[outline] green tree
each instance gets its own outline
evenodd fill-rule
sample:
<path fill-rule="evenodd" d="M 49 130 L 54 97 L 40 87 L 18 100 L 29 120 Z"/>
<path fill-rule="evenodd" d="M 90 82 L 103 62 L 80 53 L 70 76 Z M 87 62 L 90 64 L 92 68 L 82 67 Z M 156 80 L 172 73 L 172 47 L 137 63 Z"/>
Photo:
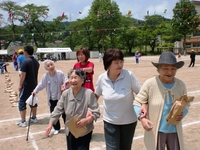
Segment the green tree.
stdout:
<path fill-rule="evenodd" d="M 4 48 L 7 49 L 7 48 L 10 44 L 11 42 L 16 40 L 17 38 L 16 34 L 20 33 L 20 30 L 19 32 L 16 24 L 17 20 L 17 16 L 20 9 L 20 7 L 16 2 L 10 1 L 4 1 L 0 3 L 0 9 L 6 12 L 7 12 L 8 16 L 8 20 L 4 22 L 6 26 L 5 28 L 4 26 L 4 33 L 3 38 L 1 35 L 2 40 L 6 41 L 2 44 L 4 44 Z M 2 31 L 1 34 L 3 34 Z"/>
<path fill-rule="evenodd" d="M 20 6 L 15 2 L 10 1 L 6 1 L 1 3 L 0 4 L 0 9 L 1 9 L 9 14 L 10 14 L 8 18 L 8 22 L 6 25 L 6 32 L 9 36 L 4 38 L 5 41 L 6 39 L 6 44 L 5 48 L 7 48 L 9 45 L 11 41 L 22 40 L 26 43 L 30 43 L 36 46 L 37 47 L 47 47 L 46 43 L 48 42 L 52 42 L 54 39 L 52 36 L 53 33 L 58 32 L 65 29 L 65 25 L 62 21 L 64 20 L 62 19 L 67 19 L 67 15 L 63 17 L 59 16 L 51 21 L 49 22 L 45 20 L 48 18 L 48 14 L 49 10 L 48 6 L 37 6 L 33 4 L 28 4 L 24 6 Z"/>
<path fill-rule="evenodd" d="M 107 36 L 111 34 L 112 34 L 113 30 L 116 28 L 120 27 L 120 18 L 121 14 L 119 10 L 119 7 L 116 2 L 109 0 L 94 0 L 91 7 L 89 14 L 89 19 L 94 30 L 96 30 L 96 34 L 98 38 L 98 40 L 97 40 L 99 52 L 101 47 L 103 52 L 104 52 L 104 45 L 105 45 L 104 41 L 106 37 Z"/>
<path fill-rule="evenodd" d="M 174 31 L 180 33 L 182 35 L 183 39 L 183 52 L 185 56 L 186 54 L 186 39 L 187 35 L 192 33 L 196 31 L 198 26 L 200 22 L 200 20 L 197 16 L 197 10 L 195 9 L 195 5 L 189 0 L 182 0 L 179 2 L 177 2 L 175 8 L 173 10 L 174 16 L 173 14 L 172 22 L 172 26 Z"/>
<path fill-rule="evenodd" d="M 158 40 L 157 36 L 160 35 L 162 35 L 162 31 L 161 29 L 163 20 L 164 22 L 164 17 L 163 17 L 159 15 L 153 15 L 151 16 L 145 16 L 145 23 L 143 29 L 144 38 L 144 42 L 150 46 L 151 48 L 151 52 L 153 53 L 155 52 L 155 48 L 158 44 Z"/>
<path fill-rule="evenodd" d="M 46 18 L 48 18 L 48 6 L 37 6 L 33 4 L 28 4 L 24 6 L 23 6 L 18 18 L 22 25 L 25 27 L 24 34 L 28 33 L 29 34 L 24 36 L 26 36 L 26 41 L 28 42 L 32 41 L 36 46 L 37 47 L 47 47 L 46 42 L 50 41 L 51 43 L 53 39 L 52 36 L 53 31 L 54 32 L 57 32 L 62 29 L 63 30 L 65 25 L 61 22 L 63 18 L 60 16 L 54 19 L 52 20 L 54 21 L 48 22 L 47 23 Z"/>
<path fill-rule="evenodd" d="M 64 36 L 65 36 L 64 39 L 64 43 L 63 41 L 62 45 L 69 46 L 73 51 L 75 48 L 75 47 L 82 44 L 82 41 L 84 37 L 85 32 L 83 31 L 81 27 L 82 27 L 80 23 L 80 19 L 79 21 L 71 22 L 69 26 L 66 28 Z"/>
<path fill-rule="evenodd" d="M 120 36 L 120 40 L 122 44 L 123 45 L 125 45 L 122 47 L 128 49 L 128 53 L 131 54 L 132 52 L 133 47 L 137 45 L 137 39 L 139 34 L 139 30 L 135 27 L 136 23 L 136 21 L 128 16 L 129 17 L 122 16 L 121 23 L 121 27 L 122 27 L 120 31 L 121 31 Z"/>

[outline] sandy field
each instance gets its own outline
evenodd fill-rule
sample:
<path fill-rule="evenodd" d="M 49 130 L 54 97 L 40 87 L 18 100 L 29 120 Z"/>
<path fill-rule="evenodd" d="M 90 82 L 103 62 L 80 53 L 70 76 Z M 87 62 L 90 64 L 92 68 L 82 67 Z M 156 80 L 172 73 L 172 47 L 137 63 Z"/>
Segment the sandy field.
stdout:
<path fill-rule="evenodd" d="M 48 139 L 45 135 L 45 130 L 47 126 L 49 119 L 50 114 L 49 109 L 47 103 L 45 90 L 41 91 L 38 95 L 39 100 L 37 116 L 38 120 L 38 124 L 31 124 L 30 129 L 29 136 L 29 140 L 26 142 L 27 128 L 17 127 L 16 124 L 20 119 L 20 116 L 17 107 L 13 107 L 9 100 L 9 93 L 4 93 L 6 87 L 5 78 L 5 74 L 0 74 L 0 132 L 1 130 L 0 139 L 0 150 L 56 150 L 66 150 L 66 145 L 64 129 L 64 125 L 61 118 L 62 129 L 59 135 L 51 135 Z M 185 146 L 185 150 L 196 150 L 200 149 L 200 141 L 199 137 L 200 131 L 200 115 L 199 111 L 200 103 L 200 56 L 196 56 L 196 63 L 195 67 L 188 67 L 190 61 L 189 56 L 183 56 L 178 60 L 183 60 L 185 63 L 184 67 L 177 71 L 176 77 L 181 79 L 185 82 L 188 91 L 188 95 L 195 96 L 195 100 L 192 103 L 188 114 L 183 120 L 183 126 Z M 151 63 L 151 61 L 156 62 L 158 61 L 158 56 L 142 56 L 140 60 L 140 64 L 135 64 L 135 57 L 129 57 L 125 58 L 124 69 L 127 69 L 133 72 L 138 79 L 141 85 L 143 84 L 145 80 L 158 74 L 156 69 Z M 102 98 L 100 98 L 99 102 L 101 109 L 101 116 L 95 124 L 95 128 L 93 132 L 93 135 L 90 147 L 91 150 L 105 150 L 105 144 L 103 128 L 103 123 L 102 116 L 103 112 L 102 107 Z M 143 137 L 143 129 L 140 122 L 138 122 L 132 146 L 132 150 L 144 150 Z M 7 68 L 9 72 L 9 77 L 13 83 L 12 88 L 14 91 L 18 91 L 18 85 L 19 81 L 18 72 L 15 71 L 11 62 Z M 69 70 L 77 60 L 67 60 L 65 61 L 59 61 L 55 63 L 56 69 L 62 70 L 67 76 L 68 69 Z M 100 63 L 98 59 L 90 59 L 95 65 L 94 84 L 95 84 L 99 75 L 104 72 L 103 66 L 101 61 Z M 39 70 L 39 82 L 43 74 L 47 71 L 43 67 L 42 61 L 40 62 L 41 66 Z M 28 107 L 26 116 L 28 121 L 30 110 Z"/>

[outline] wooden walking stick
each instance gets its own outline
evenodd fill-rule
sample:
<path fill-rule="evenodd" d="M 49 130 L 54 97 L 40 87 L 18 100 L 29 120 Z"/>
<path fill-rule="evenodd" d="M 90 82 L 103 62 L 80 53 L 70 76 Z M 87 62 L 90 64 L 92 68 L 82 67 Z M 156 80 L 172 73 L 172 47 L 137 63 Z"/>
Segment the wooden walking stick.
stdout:
<path fill-rule="evenodd" d="M 29 133 L 31 120 L 32 109 L 33 104 L 34 98 L 35 95 L 32 95 L 32 100 L 31 104 L 32 104 L 30 107 L 31 109 L 30 110 L 30 114 L 28 123 L 28 127 L 26 140 L 27 142 L 28 140 Z"/>

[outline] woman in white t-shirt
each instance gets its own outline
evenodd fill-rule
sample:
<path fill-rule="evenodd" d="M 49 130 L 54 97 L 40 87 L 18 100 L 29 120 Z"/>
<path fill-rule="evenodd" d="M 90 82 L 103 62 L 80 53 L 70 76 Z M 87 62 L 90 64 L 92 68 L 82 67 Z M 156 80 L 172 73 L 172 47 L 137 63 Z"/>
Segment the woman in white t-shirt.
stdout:
<path fill-rule="evenodd" d="M 106 144 L 106 150 L 131 150 L 131 147 L 135 130 L 137 123 L 137 118 L 134 109 L 133 110 L 134 92 L 135 94 L 139 93 L 140 85 L 138 81 L 132 72 L 127 70 L 123 69 L 124 61 L 124 56 L 121 50 L 117 49 L 108 49 L 105 53 L 103 59 L 104 69 L 107 71 L 99 76 L 95 89 L 95 94 L 98 100 L 99 96 L 103 96 L 103 105 L 104 111 L 103 115 L 104 125 L 104 132 Z"/>

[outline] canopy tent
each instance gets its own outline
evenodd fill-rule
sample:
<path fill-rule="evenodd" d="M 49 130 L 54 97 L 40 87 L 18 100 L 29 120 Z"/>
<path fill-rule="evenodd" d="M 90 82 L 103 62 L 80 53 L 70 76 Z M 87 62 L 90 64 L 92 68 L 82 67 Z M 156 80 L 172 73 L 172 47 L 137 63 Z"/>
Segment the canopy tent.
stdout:
<path fill-rule="evenodd" d="M 37 48 L 37 52 L 35 53 L 54 53 L 67 52 L 72 52 L 71 48 Z"/>
<path fill-rule="evenodd" d="M 8 53 L 8 51 L 6 50 L 0 50 L 0 55 L 7 55 Z"/>

